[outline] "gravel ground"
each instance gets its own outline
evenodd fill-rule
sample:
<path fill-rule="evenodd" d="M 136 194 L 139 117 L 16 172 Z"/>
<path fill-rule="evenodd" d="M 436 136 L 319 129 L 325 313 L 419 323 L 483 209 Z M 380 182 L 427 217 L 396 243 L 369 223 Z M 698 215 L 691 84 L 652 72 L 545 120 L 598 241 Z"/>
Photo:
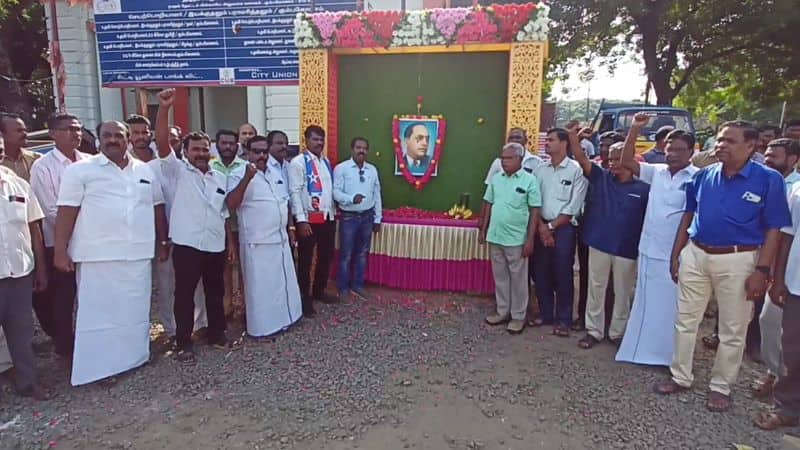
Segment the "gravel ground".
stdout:
<path fill-rule="evenodd" d="M 614 363 L 614 348 L 605 343 L 590 351 L 577 349 L 578 334 L 567 340 L 549 336 L 546 329 L 528 329 L 520 336 L 509 336 L 504 330 L 483 325 L 482 317 L 494 307 L 491 299 L 452 294 L 413 293 L 374 289 L 373 301 L 319 307 L 320 313 L 314 320 L 304 320 L 288 332 L 268 340 L 245 339 L 240 348 L 229 352 L 199 348 L 197 365 L 182 365 L 161 351 L 154 351 L 151 363 L 122 377 L 114 387 L 69 387 L 67 371 L 52 357 L 39 359 L 43 379 L 57 394 L 52 400 L 38 404 L 15 396 L 5 384 L 0 399 L 0 449 L 74 448 L 147 449 L 187 448 L 202 449 L 328 448 L 333 449 L 494 449 L 669 448 L 720 449 L 743 443 L 758 449 L 778 448 L 781 434 L 756 431 L 750 420 L 762 405 L 750 399 L 746 388 L 759 369 L 747 362 L 741 374 L 733 411 L 714 415 L 703 408 L 712 354 L 698 346 L 696 390 L 666 399 L 651 393 L 651 385 L 665 376 L 666 370 Z"/>

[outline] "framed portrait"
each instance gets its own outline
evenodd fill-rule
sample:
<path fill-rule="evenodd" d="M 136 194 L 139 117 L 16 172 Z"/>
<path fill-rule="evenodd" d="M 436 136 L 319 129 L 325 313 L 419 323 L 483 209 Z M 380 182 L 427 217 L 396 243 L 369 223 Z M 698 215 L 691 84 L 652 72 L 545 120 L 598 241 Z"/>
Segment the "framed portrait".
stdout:
<path fill-rule="evenodd" d="M 438 168 L 441 157 L 445 128 L 445 120 L 439 116 L 403 116 L 393 119 L 393 137 L 396 156 L 395 161 L 395 175 L 404 177 L 415 186 L 424 186 L 431 178 L 438 175 Z"/>

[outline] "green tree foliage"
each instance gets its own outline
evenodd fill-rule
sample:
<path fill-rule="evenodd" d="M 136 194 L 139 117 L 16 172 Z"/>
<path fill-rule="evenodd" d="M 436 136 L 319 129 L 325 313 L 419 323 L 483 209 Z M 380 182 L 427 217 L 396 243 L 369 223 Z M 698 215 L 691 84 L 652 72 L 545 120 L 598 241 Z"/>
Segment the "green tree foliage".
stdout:
<path fill-rule="evenodd" d="M 47 30 L 43 5 L 38 0 L 0 0 L 0 110 L 21 114 L 28 122 L 30 128 L 41 128 L 54 107 L 52 96 L 52 82 L 50 66 L 48 60 L 48 43 Z"/>
<path fill-rule="evenodd" d="M 800 40 L 796 36 L 796 30 L 800 28 L 800 8 L 791 0 L 675 0 L 609 0 L 588 2 L 584 0 L 561 0 L 553 4 L 551 15 L 555 22 L 550 34 L 553 49 L 551 62 L 554 75 L 562 75 L 570 61 L 605 57 L 610 68 L 632 51 L 637 52 L 643 62 L 658 104 L 669 105 L 698 72 L 706 73 L 714 67 L 725 73 L 743 66 L 751 67 L 759 78 L 763 90 L 772 89 L 800 75 Z"/>
<path fill-rule="evenodd" d="M 758 70 L 752 67 L 742 66 L 733 71 L 726 71 L 716 67 L 711 67 L 697 72 L 687 86 L 675 99 L 675 104 L 690 110 L 697 117 L 708 122 L 710 126 L 726 120 L 745 119 L 761 124 L 779 124 L 784 101 L 787 105 L 786 118 L 800 117 L 800 82 L 795 79 L 782 81 L 773 86 L 764 86 Z"/>

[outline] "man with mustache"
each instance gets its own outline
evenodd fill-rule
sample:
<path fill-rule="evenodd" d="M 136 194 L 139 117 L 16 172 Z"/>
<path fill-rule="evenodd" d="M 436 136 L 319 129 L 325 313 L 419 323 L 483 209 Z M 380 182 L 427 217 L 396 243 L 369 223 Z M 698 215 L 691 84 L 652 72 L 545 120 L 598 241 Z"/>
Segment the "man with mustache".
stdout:
<path fill-rule="evenodd" d="M 139 366 L 149 359 L 150 308 L 152 281 L 152 260 L 157 241 L 166 242 L 167 226 L 161 189 L 151 167 L 128 154 L 128 130 L 126 124 L 112 121 L 100 125 L 101 153 L 69 165 L 61 176 L 55 232 L 54 264 L 58 270 L 77 273 L 78 306 L 71 380 L 72 385 L 80 385 L 107 378 Z M 161 246 L 158 253 L 159 259 L 166 259 L 166 246 Z"/>
<path fill-rule="evenodd" d="M 254 337 L 268 336 L 287 328 L 302 317 L 302 304 L 293 261 L 292 248 L 295 243 L 294 226 L 289 210 L 289 198 L 284 187 L 275 183 L 276 177 L 269 174 L 273 169 L 269 165 L 269 142 L 267 137 L 257 135 L 250 138 L 245 145 L 245 155 L 249 162 L 232 173 L 228 178 L 229 194 L 227 198 L 227 206 L 238 213 L 241 244 L 240 253 L 246 287 L 245 292 L 247 333 Z"/>
<path fill-rule="evenodd" d="M 199 281 L 203 283 L 208 321 L 208 344 L 222 350 L 229 346 L 225 333 L 226 325 L 223 302 L 224 288 L 223 273 L 226 262 L 230 263 L 235 260 L 236 249 L 233 243 L 227 219 L 229 215 L 225 202 L 227 183 L 226 176 L 210 167 L 210 139 L 203 132 L 190 132 L 184 139 L 184 160 L 177 159 L 169 144 L 169 112 L 175 101 L 175 89 L 165 89 L 158 94 L 159 104 L 156 126 L 156 141 L 166 184 L 175 191 L 175 198 L 170 217 L 170 237 L 174 246 L 172 254 L 175 272 L 175 301 L 176 339 L 179 361 L 188 363 L 196 361 L 191 335 L 194 323 L 194 293 Z"/>
<path fill-rule="evenodd" d="M 632 310 L 616 360 L 641 364 L 668 366 L 672 360 L 674 341 L 674 325 L 677 314 L 678 290 L 669 273 L 670 253 L 679 222 L 684 210 L 686 199 L 685 190 L 697 170 L 690 162 L 695 142 L 693 135 L 681 130 L 674 130 L 666 136 L 665 158 L 666 164 L 639 163 L 635 157 L 636 138 L 650 120 L 645 112 L 635 116 L 625 143 L 623 162 L 638 178 L 651 186 L 641 237 L 638 248 L 638 278 Z"/>
<path fill-rule="evenodd" d="M 290 198 L 291 209 L 294 216 L 298 235 L 298 278 L 303 305 L 303 315 L 310 318 L 316 314 L 313 304 L 314 300 L 326 303 L 336 303 L 338 298 L 325 293 L 332 258 L 334 252 L 336 227 L 333 194 L 333 168 L 323 153 L 325 142 L 325 131 L 317 125 L 310 125 L 304 132 L 306 150 L 292 160 L 289 166 Z M 315 251 L 317 257 L 312 285 L 311 269 Z"/>
<path fill-rule="evenodd" d="M 604 169 L 590 161 L 585 152 L 576 150 L 573 154 L 590 184 L 586 202 L 591 205 L 583 218 L 582 240 L 589 246 L 589 278 L 587 303 L 584 323 L 588 334 L 578 342 L 580 347 L 586 349 L 592 348 L 605 337 L 605 296 L 609 280 L 613 282 L 615 295 L 612 318 L 608 331 L 609 342 L 617 346 L 621 342 L 629 314 L 636 272 L 637 249 L 649 193 L 649 185 L 634 177 L 633 172 L 621 163 L 624 144 L 616 143 L 609 148 L 609 169 Z M 570 145 L 574 150 L 580 148 L 578 124 L 573 122 L 568 126 Z"/>
<path fill-rule="evenodd" d="M 782 331 L 783 309 L 773 301 L 770 294 L 767 294 L 759 319 L 761 342 L 761 355 L 767 368 L 767 372 L 763 378 L 754 384 L 754 395 L 761 399 L 769 399 L 772 394 L 774 384 L 784 371 L 781 341 Z M 800 179 L 800 174 L 796 169 L 800 156 L 800 142 L 785 138 L 770 141 L 766 146 L 765 157 L 765 165 L 783 174 L 786 185 L 787 191 L 791 193 L 794 186 Z"/>
<path fill-rule="evenodd" d="M 45 400 L 48 396 L 36 381 L 36 364 L 33 349 L 31 345 L 34 329 L 31 311 L 32 293 L 44 290 L 48 284 L 43 242 L 39 224 L 44 215 L 28 183 L 19 177 L 6 167 L 0 167 L 0 234 L 3 240 L 0 250 L 0 328 L 7 339 L 10 355 L 5 355 L 16 368 L 16 386 L 18 393 L 24 396 L 32 396 L 38 400 Z"/>
<path fill-rule="evenodd" d="M 337 287 L 340 299 L 344 299 L 351 293 L 363 300 L 370 300 L 364 288 L 364 282 L 368 255 L 371 243 L 372 233 L 379 232 L 382 218 L 382 202 L 379 175 L 376 167 L 366 161 L 369 150 L 369 143 L 366 138 L 356 137 L 351 142 L 351 159 L 338 164 L 334 170 L 334 183 L 333 196 L 341 211 L 341 218 L 339 234 L 340 249 L 337 280 Z"/>
<path fill-rule="evenodd" d="M 134 114 L 128 117 L 126 121 L 130 131 L 130 140 L 132 155 L 141 161 L 146 163 L 154 159 L 155 155 L 152 146 L 151 122 L 146 117 Z"/>
<path fill-rule="evenodd" d="M 68 114 L 56 114 L 48 120 L 49 135 L 54 141 L 54 149 L 35 162 L 31 170 L 31 186 L 45 214 L 42 227 L 44 237 L 46 264 L 50 280 L 48 289 L 34 297 L 34 308 L 44 331 L 53 338 L 56 353 L 63 357 L 71 357 L 74 343 L 73 320 L 73 312 L 77 286 L 74 274 L 57 271 L 53 265 L 56 217 L 58 210 L 57 202 L 62 176 L 67 167 L 90 156 L 77 150 L 82 140 L 82 125 L 76 116 Z"/>
<path fill-rule="evenodd" d="M 247 161 L 237 156 L 240 146 L 237 141 L 237 135 L 235 131 L 222 129 L 216 133 L 216 141 L 218 157 L 211 160 L 210 167 L 228 177 L 232 173 L 247 165 Z M 236 271 L 235 268 L 240 266 L 239 261 L 237 260 L 225 265 L 224 281 L 225 285 L 224 306 L 226 317 L 232 313 L 232 304 L 234 293 L 234 271 L 238 272 L 238 284 L 240 289 L 243 289 L 243 282 L 241 270 Z M 233 210 L 229 219 L 234 242 L 235 248 L 239 249 L 239 232 L 235 210 Z"/>
<path fill-rule="evenodd" d="M 27 143 L 27 126 L 21 117 L 15 114 L 0 113 L 0 134 L 3 138 L 3 144 L 0 148 L 2 151 L 0 157 L 0 166 L 4 166 L 10 169 L 18 176 L 27 182 L 30 180 L 30 171 L 35 160 L 37 160 L 41 155 L 37 153 L 29 151 L 24 148 Z"/>
<path fill-rule="evenodd" d="M 671 275 L 678 284 L 678 315 L 675 326 L 675 348 L 670 369 L 672 377 L 654 386 L 654 390 L 662 396 L 687 391 L 693 382 L 692 363 L 697 331 L 712 292 L 716 297 L 719 308 L 719 345 L 711 375 L 710 391 L 705 407 L 714 412 L 727 411 L 733 405 L 730 393 L 740 368 L 748 325 L 753 311 L 753 301 L 765 295 L 782 228 L 791 226 L 791 219 L 786 199 L 785 183 L 780 173 L 750 160 L 759 136 L 758 130 L 747 122 L 735 121 L 722 124 L 714 151 L 720 162 L 699 171 L 687 187 L 685 212 L 681 220 L 671 254 Z"/>
<path fill-rule="evenodd" d="M 269 153 L 268 164 L 270 170 L 266 172 L 273 183 L 284 196 L 289 197 L 289 182 L 288 139 L 287 135 L 282 131 L 278 130 L 272 130 L 266 136 Z"/>

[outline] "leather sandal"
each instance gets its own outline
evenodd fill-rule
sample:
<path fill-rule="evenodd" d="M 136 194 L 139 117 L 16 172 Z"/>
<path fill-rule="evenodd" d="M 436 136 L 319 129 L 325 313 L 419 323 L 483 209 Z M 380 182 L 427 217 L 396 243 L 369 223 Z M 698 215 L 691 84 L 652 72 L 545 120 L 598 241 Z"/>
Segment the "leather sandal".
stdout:
<path fill-rule="evenodd" d="M 712 412 L 725 412 L 729 410 L 732 406 L 733 402 L 732 398 L 728 395 L 713 391 L 711 391 L 707 397 L 706 406 L 707 409 Z"/>
<path fill-rule="evenodd" d="M 670 395 L 684 392 L 690 389 L 674 383 L 676 382 L 670 378 L 670 379 L 657 383 L 653 387 L 654 392 L 660 395 Z"/>
<path fill-rule="evenodd" d="M 782 427 L 793 427 L 799 424 L 798 418 L 791 418 L 783 416 L 776 412 L 762 412 L 753 420 L 754 425 L 761 429 L 769 431 L 775 430 Z"/>
<path fill-rule="evenodd" d="M 591 335 L 589 334 L 588 334 L 578 341 L 578 346 L 583 349 L 590 349 L 599 343 L 599 341 Z"/>

